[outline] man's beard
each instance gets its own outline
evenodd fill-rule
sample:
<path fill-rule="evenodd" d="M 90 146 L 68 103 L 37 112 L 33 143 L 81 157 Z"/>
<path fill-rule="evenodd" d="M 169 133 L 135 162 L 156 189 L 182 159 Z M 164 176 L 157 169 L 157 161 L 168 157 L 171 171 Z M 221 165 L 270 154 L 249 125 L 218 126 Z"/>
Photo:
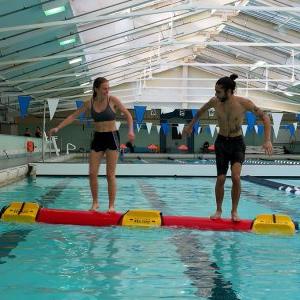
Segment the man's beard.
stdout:
<path fill-rule="evenodd" d="M 228 100 L 228 97 L 224 96 L 226 97 L 222 97 L 218 99 L 222 102 L 224 102 Z"/>

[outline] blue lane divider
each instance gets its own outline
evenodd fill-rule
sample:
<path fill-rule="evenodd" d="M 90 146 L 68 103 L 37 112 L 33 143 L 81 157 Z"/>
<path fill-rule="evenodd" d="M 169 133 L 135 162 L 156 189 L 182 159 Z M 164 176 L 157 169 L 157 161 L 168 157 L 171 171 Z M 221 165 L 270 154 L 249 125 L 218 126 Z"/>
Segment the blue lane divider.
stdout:
<path fill-rule="evenodd" d="M 247 175 L 242 177 L 243 180 L 254 183 L 264 186 L 269 187 L 275 189 L 284 191 L 288 193 L 292 193 L 298 195 L 300 195 L 300 187 L 290 186 L 292 185 L 287 185 L 273 181 L 265 179 Z"/>

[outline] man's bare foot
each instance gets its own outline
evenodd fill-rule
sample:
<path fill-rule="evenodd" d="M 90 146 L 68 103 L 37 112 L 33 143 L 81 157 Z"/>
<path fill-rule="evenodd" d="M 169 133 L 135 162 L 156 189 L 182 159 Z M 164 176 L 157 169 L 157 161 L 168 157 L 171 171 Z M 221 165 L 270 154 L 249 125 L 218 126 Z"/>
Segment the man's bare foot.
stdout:
<path fill-rule="evenodd" d="M 97 203 L 93 203 L 91 208 L 88 210 L 93 211 L 94 211 L 98 209 L 99 208 L 99 204 Z"/>
<path fill-rule="evenodd" d="M 109 207 L 108 212 L 109 213 L 115 213 L 115 208 L 113 207 Z"/>
<path fill-rule="evenodd" d="M 240 220 L 239 216 L 238 216 L 237 212 L 231 212 L 231 218 L 233 222 L 239 222 Z"/>
<path fill-rule="evenodd" d="M 221 219 L 222 211 L 216 211 L 216 213 L 214 215 L 210 216 L 210 219 L 214 220 Z"/>

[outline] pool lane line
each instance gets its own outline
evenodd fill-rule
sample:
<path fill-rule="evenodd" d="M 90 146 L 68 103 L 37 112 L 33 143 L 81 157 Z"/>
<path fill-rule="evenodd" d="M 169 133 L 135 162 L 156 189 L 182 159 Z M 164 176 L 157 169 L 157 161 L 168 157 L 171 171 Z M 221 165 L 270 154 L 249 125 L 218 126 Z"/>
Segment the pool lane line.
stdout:
<path fill-rule="evenodd" d="M 33 230 L 25 230 L 19 229 L 21 230 L 14 230 L 2 233 L 0 236 L 0 264 L 2 264 L 6 263 L 6 261 L 2 261 L 1 258 L 7 257 L 10 258 L 14 258 L 17 256 L 9 254 L 17 247 L 19 243 L 26 240 L 26 236 Z"/>
<path fill-rule="evenodd" d="M 204 248 L 196 235 L 189 233 L 188 235 L 186 230 L 184 233 L 174 234 L 171 241 L 176 247 L 176 251 L 179 255 L 181 260 L 186 268 L 185 274 L 189 277 L 193 284 L 197 289 L 196 296 L 205 297 L 212 300 L 218 300 L 222 299 L 233 300 L 239 299 L 232 287 L 232 283 L 224 278 L 216 262 L 212 262 L 206 252 L 202 250 Z M 156 189 L 151 185 L 142 180 L 138 180 L 138 183 L 144 195 L 154 209 L 161 211 L 167 210 L 173 212 L 168 206 L 159 196 L 156 192 Z M 209 286 L 203 286 L 205 282 Z M 190 253 L 194 254 L 192 258 Z"/>
<path fill-rule="evenodd" d="M 275 202 L 264 196 L 255 194 L 249 191 L 242 188 L 241 191 L 241 196 L 246 196 L 248 201 L 253 201 L 258 204 L 268 208 L 272 210 L 273 212 L 276 211 L 279 213 L 285 214 L 290 216 L 296 222 L 299 217 L 300 211 L 296 210 L 294 209 L 296 208 L 290 209 L 288 208 L 283 206 L 281 202 L 277 201 Z M 243 200 L 243 197 L 241 197 L 240 202 L 240 204 Z"/>
<path fill-rule="evenodd" d="M 281 191 L 285 191 L 285 192 L 293 194 L 300 195 L 300 188 L 292 185 L 285 184 L 279 183 L 275 181 L 268 180 L 261 178 L 247 175 L 240 178 L 246 181 L 250 182 L 267 187 Z"/>
<path fill-rule="evenodd" d="M 195 283 L 198 289 L 197 292 L 197 296 L 204 297 L 214 300 L 226 299 L 228 300 L 239 299 L 232 287 L 232 283 L 229 281 L 225 281 L 219 268 L 215 262 L 211 262 L 206 252 L 199 248 L 203 248 L 199 242 L 199 237 L 193 234 L 180 233 L 182 234 L 176 234 L 172 239 L 173 243 L 177 246 L 177 251 L 185 265 L 187 269 L 184 273 Z M 195 253 L 196 248 L 198 255 L 191 257 L 191 253 Z"/>
<path fill-rule="evenodd" d="M 15 258 L 15 255 L 10 255 L 11 251 L 17 247 L 20 242 L 26 241 L 27 236 L 33 229 L 17 229 L 11 230 L 0 234 L 0 264 L 6 263 L 6 261 L 1 260 L 6 257 L 11 258 Z M 46 207 L 50 204 L 53 204 L 58 196 L 62 193 L 70 182 L 70 180 L 63 180 L 49 190 L 46 194 L 42 195 L 40 200 L 35 201 L 44 207 Z"/>
<path fill-rule="evenodd" d="M 66 188 L 70 183 L 71 179 L 69 178 L 61 181 L 56 185 L 50 189 L 47 193 L 42 196 L 40 200 L 36 200 L 42 207 L 46 207 L 47 208 L 49 204 L 54 204 L 57 198 Z"/>

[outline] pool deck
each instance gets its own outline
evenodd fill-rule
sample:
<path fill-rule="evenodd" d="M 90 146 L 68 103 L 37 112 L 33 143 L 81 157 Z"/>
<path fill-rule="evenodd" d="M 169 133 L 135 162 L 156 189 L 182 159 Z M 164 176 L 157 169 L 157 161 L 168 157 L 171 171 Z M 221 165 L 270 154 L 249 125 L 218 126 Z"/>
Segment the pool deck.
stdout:
<path fill-rule="evenodd" d="M 167 176 L 190 177 L 217 177 L 215 154 L 195 155 L 181 154 L 183 155 L 165 154 L 126 154 L 122 161 L 117 164 L 116 175 L 119 176 Z M 255 155 L 251 154 L 246 156 L 245 164 L 242 169 L 242 176 L 248 175 L 262 177 L 300 177 L 300 156 L 282 155 L 273 155 L 269 158 L 264 155 Z M 44 162 L 37 162 L 31 164 L 36 171 L 37 176 L 88 176 L 89 172 L 88 160 L 86 155 L 81 154 L 77 155 L 73 154 L 70 156 L 65 156 L 55 157 Z M 99 176 L 105 176 L 106 170 L 106 164 L 104 160 L 99 171 Z M 226 176 L 231 176 L 230 167 Z M 192 161 L 184 161 L 185 158 Z"/>
<path fill-rule="evenodd" d="M 172 154 L 144 153 L 142 154 L 136 153 L 125 154 L 124 158 L 117 166 L 116 176 L 176 176 L 191 177 L 216 177 L 215 154 Z M 29 156 L 1 159 L 0 164 L 0 173 L 4 179 L 10 175 L 10 171 L 20 166 L 31 166 L 36 175 L 81 176 L 88 176 L 88 154 L 84 153 L 73 153 L 69 155 L 63 155 L 59 156 L 53 155 L 50 159 L 49 157 L 43 162 L 39 153 L 37 153 L 33 156 Z M 242 176 L 246 175 L 264 177 L 300 177 L 300 155 L 291 155 L 291 154 L 267 156 L 263 154 L 246 154 L 246 160 L 242 170 Z M 99 170 L 99 176 L 105 176 L 105 166 Z M 196 160 L 196 163 L 184 162 L 184 159 Z M 231 176 L 229 168 L 227 176 Z M 68 167 L 63 167 L 66 163 Z M 102 164 L 105 165 L 105 160 Z M 21 172 L 17 171 L 18 175 Z"/>
<path fill-rule="evenodd" d="M 215 159 L 215 154 L 204 154 L 200 153 L 196 154 L 188 154 L 150 153 L 126 153 L 124 157 L 125 158 L 137 159 L 141 158 L 156 159 L 166 159 L 170 158 L 183 159 Z M 27 156 L 22 157 L 2 158 L 0 161 L 0 170 L 6 169 L 23 165 L 33 163 L 43 162 L 42 161 L 41 153 L 36 153 L 38 154 Z M 246 159 L 274 160 L 293 160 L 300 161 L 300 155 L 289 154 L 279 155 L 275 155 L 269 156 L 261 154 L 246 154 Z M 44 162 L 57 162 L 59 161 L 63 162 L 75 157 L 87 160 L 88 154 L 83 155 L 82 153 L 75 153 L 69 156 L 63 155 L 58 157 L 52 154 L 52 158 L 47 158 Z"/>
<path fill-rule="evenodd" d="M 0 170 L 7 169 L 15 167 L 32 163 L 37 162 L 41 160 L 41 154 L 39 153 L 37 154 L 28 156 L 18 157 L 4 158 L 0 159 Z"/>
<path fill-rule="evenodd" d="M 140 157 L 141 158 L 165 158 L 167 159 L 169 157 L 183 159 L 185 158 L 190 159 L 215 159 L 215 154 L 198 153 L 194 154 L 177 154 L 171 153 L 173 154 L 165 153 L 127 153 L 123 156 L 126 158 L 136 158 Z M 268 156 L 264 154 L 247 154 L 246 152 L 245 159 L 253 159 L 274 160 L 300 160 L 300 154 L 279 154 Z"/>

